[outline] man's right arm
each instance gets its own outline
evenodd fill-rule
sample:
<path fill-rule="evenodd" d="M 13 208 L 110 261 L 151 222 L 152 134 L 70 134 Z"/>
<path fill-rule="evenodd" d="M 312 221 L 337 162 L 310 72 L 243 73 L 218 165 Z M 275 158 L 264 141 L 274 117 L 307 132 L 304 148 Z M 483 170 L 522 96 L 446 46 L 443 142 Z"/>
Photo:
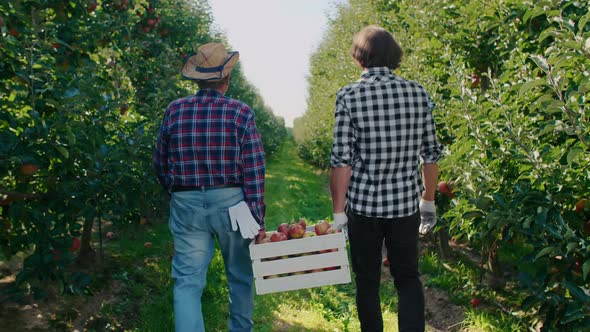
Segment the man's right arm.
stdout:
<path fill-rule="evenodd" d="M 264 198 L 265 170 L 265 163 L 264 152 L 260 135 L 256 127 L 253 115 L 246 124 L 244 139 L 241 147 L 244 185 L 243 185 L 246 201 L 254 217 L 262 228 L 264 228 L 265 207 Z"/>
<path fill-rule="evenodd" d="M 169 168 L 168 165 L 168 138 L 167 129 L 168 108 L 162 122 L 158 135 L 155 148 L 153 154 L 153 164 L 158 181 L 164 188 L 167 192 L 169 189 L 168 176 L 167 176 Z"/>

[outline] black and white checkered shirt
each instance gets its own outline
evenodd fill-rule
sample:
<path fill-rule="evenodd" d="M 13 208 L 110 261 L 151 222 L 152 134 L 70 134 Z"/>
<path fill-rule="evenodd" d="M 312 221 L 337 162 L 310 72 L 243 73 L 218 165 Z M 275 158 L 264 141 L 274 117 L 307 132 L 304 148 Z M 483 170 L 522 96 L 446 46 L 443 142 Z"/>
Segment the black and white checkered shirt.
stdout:
<path fill-rule="evenodd" d="M 419 166 L 421 161 L 425 163 L 434 163 L 441 157 L 443 147 L 437 141 L 432 111 L 434 104 L 425 90 L 421 85 L 394 75 L 387 67 L 374 67 L 365 71 L 359 80 L 340 89 L 336 97 L 336 105 L 333 150 L 331 156 L 331 167 L 352 166 L 352 175 L 347 194 L 347 207 L 357 214 L 371 217 L 386 218 L 397 218 L 411 215 L 417 211 L 423 187 Z"/>

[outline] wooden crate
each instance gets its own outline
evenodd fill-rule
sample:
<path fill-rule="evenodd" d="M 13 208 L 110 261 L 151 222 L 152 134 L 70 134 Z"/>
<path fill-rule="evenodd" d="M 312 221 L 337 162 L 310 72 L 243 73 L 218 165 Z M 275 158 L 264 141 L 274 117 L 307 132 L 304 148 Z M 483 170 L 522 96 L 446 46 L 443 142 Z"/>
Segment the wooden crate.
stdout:
<path fill-rule="evenodd" d="M 253 264 L 253 269 L 257 294 L 263 294 L 338 284 L 351 283 L 351 278 L 348 257 L 346 247 L 346 241 L 344 233 L 337 233 L 284 241 L 250 245 L 250 252 Z M 313 231 L 313 226 L 306 229 Z"/>

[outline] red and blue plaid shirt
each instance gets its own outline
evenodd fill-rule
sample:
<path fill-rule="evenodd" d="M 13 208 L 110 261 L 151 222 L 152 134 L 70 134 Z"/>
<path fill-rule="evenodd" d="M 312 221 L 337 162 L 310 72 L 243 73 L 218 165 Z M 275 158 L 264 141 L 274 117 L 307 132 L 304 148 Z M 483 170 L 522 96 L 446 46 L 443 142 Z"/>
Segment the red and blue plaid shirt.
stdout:
<path fill-rule="evenodd" d="M 153 157 L 153 161 L 159 182 L 168 190 L 174 186 L 201 187 L 235 184 L 242 184 L 246 200 L 254 216 L 260 225 L 264 226 L 265 207 L 264 202 L 264 188 L 265 162 L 262 142 L 254 120 L 254 112 L 243 102 L 226 97 L 218 91 L 208 89 L 199 91 L 194 95 L 173 101 L 167 108 L 162 122 Z"/>

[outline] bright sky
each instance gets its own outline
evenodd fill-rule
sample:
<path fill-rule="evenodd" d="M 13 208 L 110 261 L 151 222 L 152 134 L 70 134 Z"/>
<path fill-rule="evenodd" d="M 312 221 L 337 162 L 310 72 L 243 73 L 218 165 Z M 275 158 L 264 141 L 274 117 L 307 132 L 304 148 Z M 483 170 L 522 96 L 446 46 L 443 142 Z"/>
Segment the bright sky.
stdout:
<path fill-rule="evenodd" d="M 307 78 L 309 71 L 309 57 L 319 44 L 326 28 L 328 14 L 334 13 L 335 4 L 344 2 L 344 0 L 209 0 L 214 18 L 214 26 L 225 34 L 234 49 L 240 52 L 240 60 L 245 76 L 259 91 L 265 102 L 277 116 L 283 117 L 287 126 L 292 127 L 294 119 L 304 114 L 306 108 L 307 88 Z"/>

